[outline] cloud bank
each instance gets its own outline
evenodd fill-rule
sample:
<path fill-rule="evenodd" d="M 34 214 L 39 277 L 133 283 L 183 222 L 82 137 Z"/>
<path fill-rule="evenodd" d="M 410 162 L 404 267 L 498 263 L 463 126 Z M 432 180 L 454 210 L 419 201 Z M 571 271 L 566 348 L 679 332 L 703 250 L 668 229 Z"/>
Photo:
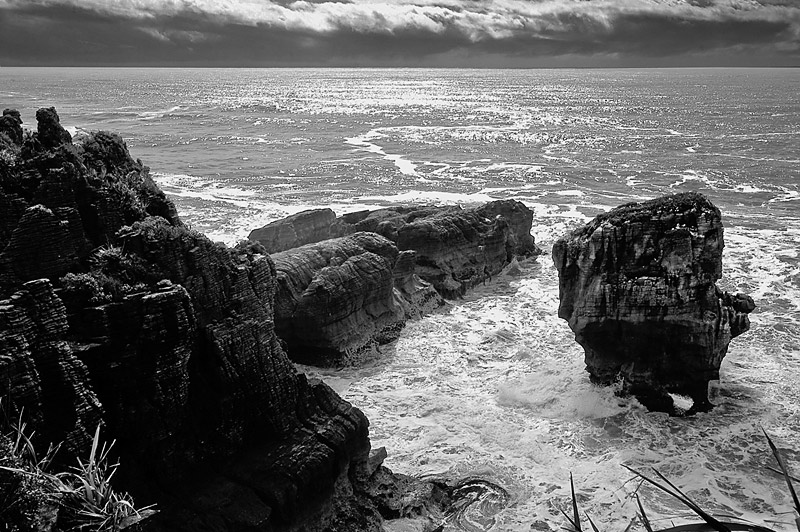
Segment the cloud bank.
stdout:
<path fill-rule="evenodd" d="M 314 0 L 0 0 L 0 65 L 361 66 L 499 66 L 522 67 L 553 66 L 763 66 L 800 66 L 800 5 L 793 0 L 365 0 L 334 1 Z"/>

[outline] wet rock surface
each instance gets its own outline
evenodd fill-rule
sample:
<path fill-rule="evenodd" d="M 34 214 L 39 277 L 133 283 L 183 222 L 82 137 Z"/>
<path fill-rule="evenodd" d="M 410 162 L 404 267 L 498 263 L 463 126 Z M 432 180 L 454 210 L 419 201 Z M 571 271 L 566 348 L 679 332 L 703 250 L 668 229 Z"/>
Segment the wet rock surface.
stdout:
<path fill-rule="evenodd" d="M 749 329 L 748 315 L 756 306 L 747 295 L 725 293 L 716 286 L 722 271 L 723 229 L 720 211 L 699 193 L 685 193 L 622 206 L 599 216 L 589 223 L 557 241 L 553 249 L 553 259 L 559 274 L 560 305 L 559 316 L 567 321 L 585 352 L 586 368 L 594 382 L 608 385 L 621 379 L 623 391 L 633 394 L 648 408 L 680 414 L 670 394 L 685 396 L 694 401 L 689 413 L 709 409 L 708 383 L 719 378 L 719 368 L 731 339 Z"/>
<path fill-rule="evenodd" d="M 541 254 L 530 234 L 533 213 L 520 202 L 512 200 L 491 202 L 478 208 L 466 209 L 456 206 L 434 207 L 401 207 L 343 215 L 340 220 L 353 226 L 355 230 L 375 232 L 393 241 L 401 251 L 412 250 L 416 252 L 416 273 L 423 279 L 431 283 L 440 294 L 447 298 L 460 297 L 469 289 L 489 279 L 501 271 L 515 256 L 521 258 Z"/>
<path fill-rule="evenodd" d="M 311 241 L 311 235 L 319 240 L 360 232 L 374 232 L 394 242 L 399 251 L 415 251 L 415 273 L 428 282 L 444 297 L 455 298 L 462 296 L 467 290 L 489 279 L 501 271 L 515 257 L 522 258 L 541 254 L 530 234 L 533 214 L 523 203 L 512 200 L 497 200 L 477 208 L 465 209 L 458 206 L 422 206 L 402 207 L 356 212 L 333 218 L 330 209 L 309 211 L 288 217 L 251 232 L 251 238 L 267 246 L 282 247 L 296 240 L 298 246 Z M 276 238 L 276 234 L 288 234 L 287 239 Z M 305 238 L 294 239 L 294 235 L 310 235 Z"/>

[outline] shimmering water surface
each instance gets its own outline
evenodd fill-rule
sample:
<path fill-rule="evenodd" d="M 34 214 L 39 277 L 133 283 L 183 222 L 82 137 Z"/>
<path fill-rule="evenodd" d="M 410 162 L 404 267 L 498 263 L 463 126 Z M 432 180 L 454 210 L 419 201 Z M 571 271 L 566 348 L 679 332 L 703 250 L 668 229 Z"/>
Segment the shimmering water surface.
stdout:
<path fill-rule="evenodd" d="M 373 445 L 388 447 L 387 465 L 398 472 L 484 479 L 481 490 L 497 484 L 507 492 L 451 519 L 444 529 L 517 531 L 558 529 L 566 523 L 557 508 L 567 506 L 571 471 L 582 506 L 603 530 L 624 530 L 637 511 L 632 495 L 636 490 L 659 528 L 687 512 L 673 501 L 632 479 L 622 464 L 642 469 L 655 467 L 712 510 L 786 530 L 792 529 L 791 505 L 782 480 L 765 468 L 772 463 L 759 427 L 767 429 L 800 470 L 800 465 L 800 332 L 800 71 L 795 69 L 471 71 L 465 70 L 348 70 L 0 69 L 0 104 L 20 109 L 29 127 L 37 107 L 56 105 L 64 125 L 74 129 L 117 131 L 124 136 L 134 157 L 142 158 L 191 226 L 231 244 L 262 224 L 304 208 L 328 206 L 339 212 L 412 202 L 470 204 L 496 198 L 518 198 L 535 212 L 533 233 L 546 251 L 563 232 L 618 204 L 691 189 L 705 193 L 722 211 L 727 228 L 723 288 L 748 292 L 758 301 L 751 331 L 734 340 L 724 362 L 712 412 L 684 420 L 647 412 L 636 402 L 590 384 L 583 368 L 583 354 L 565 323 L 557 318 L 557 276 L 548 255 L 526 262 L 471 293 L 446 311 L 409 324 L 399 340 L 363 368 L 329 371 L 301 368 L 322 377 L 369 416 Z M 413 522 L 397 529 L 415 530 Z"/>

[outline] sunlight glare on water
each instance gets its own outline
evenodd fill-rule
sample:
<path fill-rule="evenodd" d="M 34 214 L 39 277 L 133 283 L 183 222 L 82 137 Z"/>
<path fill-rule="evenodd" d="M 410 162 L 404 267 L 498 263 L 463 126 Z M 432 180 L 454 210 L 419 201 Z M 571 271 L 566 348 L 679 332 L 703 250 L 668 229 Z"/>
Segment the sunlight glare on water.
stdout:
<path fill-rule="evenodd" d="M 230 245 L 271 220 L 312 207 L 331 207 L 338 213 L 409 203 L 472 205 L 494 199 L 517 198 L 534 212 L 533 235 L 546 251 L 568 230 L 617 205 L 682 191 L 702 191 L 721 209 L 726 229 L 722 288 L 751 294 L 757 302 L 750 331 L 732 342 L 714 392 L 715 410 L 685 419 L 647 412 L 634 400 L 615 397 L 614 389 L 590 385 L 582 354 L 565 322 L 557 318 L 558 278 L 548 254 L 493 279 L 439 313 L 408 324 L 397 342 L 382 349 L 381 357 L 360 368 L 304 371 L 320 376 L 370 417 L 373 447 L 386 446 L 390 469 L 414 475 L 439 475 L 487 482 L 465 485 L 465 491 L 490 493 L 480 513 L 469 510 L 446 526 L 507 531 L 558 530 L 566 524 L 559 510 L 569 503 L 569 474 L 573 474 L 580 503 L 602 530 L 624 530 L 637 511 L 631 495 L 637 491 L 658 529 L 686 513 L 674 500 L 634 480 L 623 464 L 645 471 L 654 466 L 714 513 L 735 515 L 782 530 L 792 530 L 791 507 L 782 479 L 765 468 L 772 463 L 760 426 L 772 433 L 790 463 L 800 464 L 800 159 L 800 73 L 797 69 L 551 70 L 486 70 L 1 69 L 5 106 L 19 109 L 28 128 L 38 107 L 55 105 L 69 131 L 102 129 L 121 133 L 134 156 L 143 159 L 190 226 Z"/>

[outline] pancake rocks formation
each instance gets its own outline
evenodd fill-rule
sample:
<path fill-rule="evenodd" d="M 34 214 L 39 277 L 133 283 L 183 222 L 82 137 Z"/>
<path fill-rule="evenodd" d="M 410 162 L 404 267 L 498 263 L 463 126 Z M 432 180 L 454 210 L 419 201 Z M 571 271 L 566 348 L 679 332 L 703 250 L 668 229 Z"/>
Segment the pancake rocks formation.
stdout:
<path fill-rule="evenodd" d="M 407 319 L 421 316 L 444 304 L 443 298 L 460 297 L 470 288 L 495 276 L 516 257 L 523 258 L 541 253 L 530 234 L 533 214 L 523 203 L 512 200 L 493 201 L 479 208 L 465 209 L 457 206 L 437 207 L 400 207 L 347 214 L 338 218 L 329 208 L 302 212 L 274 222 L 251 232 L 250 238 L 257 241 L 273 254 L 278 280 L 275 323 L 278 336 L 286 343 L 288 354 L 293 360 L 317 366 L 358 365 L 376 346 L 396 339 Z"/>
<path fill-rule="evenodd" d="M 68 134 L 53 108 L 37 111 L 38 131 L 22 132 L 20 114 L 7 109 L 0 120 L 0 392 L 4 414 L 12 418 L 22 410 L 40 449 L 63 440 L 61 459 L 67 465 L 87 456 L 95 428 L 102 422 L 104 441 L 114 440 L 121 466 L 114 479 L 115 488 L 132 492 L 139 506 L 157 502 L 159 513 L 145 521 L 148 531 L 203 530 L 232 531 L 377 531 L 388 514 L 386 498 L 404 498 L 393 486 L 409 483 L 380 466 L 385 453 L 371 453 L 367 418 L 323 383 L 298 374 L 275 335 L 275 296 L 281 285 L 275 263 L 260 245 L 250 242 L 229 249 L 182 225 L 174 207 L 117 135 L 104 132 Z M 0 482 L 1 500 L 13 500 L 14 483 Z M 31 523 L 13 523 L 20 529 L 31 529 Z"/>
<path fill-rule="evenodd" d="M 708 383 L 719 378 L 719 368 L 731 339 L 748 330 L 750 325 L 748 314 L 756 307 L 749 296 L 722 292 L 714 283 L 721 278 L 723 233 L 720 211 L 703 196 L 696 193 L 683 193 L 640 203 L 626 204 L 596 217 L 593 221 L 558 240 L 553 249 L 553 259 L 559 274 L 560 307 L 557 315 L 568 321 L 578 343 L 584 348 L 586 367 L 593 382 L 607 385 L 622 380 L 623 392 L 634 394 L 648 409 L 680 414 L 669 393 L 689 397 L 694 402 L 689 412 L 708 410 L 712 406 L 708 399 Z"/>

